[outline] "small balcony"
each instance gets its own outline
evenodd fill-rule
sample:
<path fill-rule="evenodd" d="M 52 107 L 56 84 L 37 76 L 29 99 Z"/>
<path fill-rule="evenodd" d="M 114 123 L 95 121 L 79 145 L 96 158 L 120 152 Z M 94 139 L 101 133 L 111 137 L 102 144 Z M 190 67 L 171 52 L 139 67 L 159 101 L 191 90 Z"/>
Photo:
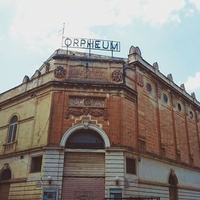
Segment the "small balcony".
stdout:
<path fill-rule="evenodd" d="M 3 150 L 3 154 L 7 154 L 15 152 L 16 147 L 17 143 L 16 140 L 15 142 L 3 144 L 4 149 Z"/>

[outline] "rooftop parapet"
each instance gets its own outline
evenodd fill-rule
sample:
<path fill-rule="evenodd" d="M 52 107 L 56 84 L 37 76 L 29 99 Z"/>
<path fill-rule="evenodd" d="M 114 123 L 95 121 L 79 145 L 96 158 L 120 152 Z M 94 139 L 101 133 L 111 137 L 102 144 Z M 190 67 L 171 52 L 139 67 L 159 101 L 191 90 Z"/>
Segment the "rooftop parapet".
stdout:
<path fill-rule="evenodd" d="M 138 62 L 142 65 L 139 66 L 145 66 L 143 67 L 153 72 L 154 75 L 161 79 L 174 90 L 180 94 L 184 96 L 190 100 L 191 101 L 195 103 L 199 106 L 200 106 L 200 105 L 199 101 L 197 101 L 195 93 L 193 92 L 191 95 L 186 92 L 184 84 L 183 83 L 180 87 L 174 83 L 172 74 L 171 73 L 166 76 L 162 74 L 159 70 L 159 67 L 157 62 L 154 62 L 153 65 L 150 64 L 142 58 L 142 56 L 140 48 L 138 47 L 131 46 L 129 50 L 128 61 L 129 64 L 136 62 Z"/>

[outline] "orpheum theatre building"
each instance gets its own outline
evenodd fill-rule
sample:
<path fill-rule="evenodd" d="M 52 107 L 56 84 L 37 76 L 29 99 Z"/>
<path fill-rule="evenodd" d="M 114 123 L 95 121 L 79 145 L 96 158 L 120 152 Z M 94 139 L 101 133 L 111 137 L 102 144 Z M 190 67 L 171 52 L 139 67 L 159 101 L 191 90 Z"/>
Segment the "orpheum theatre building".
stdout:
<path fill-rule="evenodd" d="M 179 87 L 173 81 L 172 75 L 165 76 L 160 71 L 157 63 L 150 64 L 144 60 L 138 47 L 130 46 L 128 58 L 122 58 L 77 52 L 59 49 L 36 71 L 32 77 L 25 76 L 21 84 L 0 95 L 0 200 L 15 200 L 19 199 L 32 200 L 89 200 L 118 199 L 187 200 L 200 200 L 200 103 L 196 100 L 194 92 L 190 95 L 186 92 L 183 84 Z"/>

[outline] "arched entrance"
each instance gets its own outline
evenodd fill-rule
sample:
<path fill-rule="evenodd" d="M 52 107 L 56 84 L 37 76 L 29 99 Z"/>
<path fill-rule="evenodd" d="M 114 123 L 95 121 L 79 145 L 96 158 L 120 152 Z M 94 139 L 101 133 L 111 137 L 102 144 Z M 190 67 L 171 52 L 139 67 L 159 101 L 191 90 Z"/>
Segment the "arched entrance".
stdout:
<path fill-rule="evenodd" d="M 75 200 L 91 200 L 89 199 L 97 200 L 105 198 L 105 147 L 108 147 L 110 144 L 107 136 L 103 130 L 98 127 L 94 125 L 87 125 L 86 128 L 84 124 L 73 127 L 66 132 L 61 141 L 61 143 L 65 148 L 64 170 L 63 175 L 62 199 Z"/>
<path fill-rule="evenodd" d="M 8 199 L 10 186 L 9 180 L 11 179 L 11 171 L 9 167 L 9 164 L 7 163 L 3 165 L 5 166 L 1 169 L 0 174 L 0 197 L 1 197 L 0 199 L 2 200 L 6 200 Z"/>
<path fill-rule="evenodd" d="M 178 180 L 176 176 L 176 175 L 173 170 L 171 170 L 168 181 L 169 185 L 169 194 L 170 200 L 178 200 L 178 190 L 177 188 Z"/>

